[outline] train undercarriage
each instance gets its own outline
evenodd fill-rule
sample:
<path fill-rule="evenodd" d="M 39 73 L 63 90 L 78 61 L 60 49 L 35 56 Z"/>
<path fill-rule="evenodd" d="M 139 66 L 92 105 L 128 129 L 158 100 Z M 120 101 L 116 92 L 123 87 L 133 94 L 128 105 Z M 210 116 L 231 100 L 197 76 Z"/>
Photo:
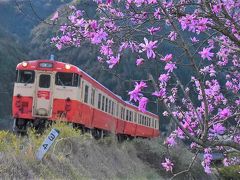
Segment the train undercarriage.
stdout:
<path fill-rule="evenodd" d="M 40 119 L 28 120 L 19 118 L 15 118 L 17 119 L 14 119 L 13 128 L 13 132 L 14 132 L 18 135 L 25 136 L 23 135 L 27 135 L 27 132 L 28 128 L 33 128 L 37 134 L 42 134 L 47 128 L 51 127 L 54 122 L 55 124 L 55 121 L 53 121 L 46 119 Z M 67 124 L 71 125 L 73 128 L 74 129 L 79 129 L 82 134 L 88 133 L 92 135 L 96 140 L 102 139 L 102 138 L 110 136 L 113 133 L 109 131 L 96 128 L 91 129 L 81 124 L 67 122 Z M 143 137 L 134 137 L 129 135 L 123 134 L 115 134 L 118 141 L 121 142 L 127 140 L 131 140 L 135 138 L 145 138 Z"/>

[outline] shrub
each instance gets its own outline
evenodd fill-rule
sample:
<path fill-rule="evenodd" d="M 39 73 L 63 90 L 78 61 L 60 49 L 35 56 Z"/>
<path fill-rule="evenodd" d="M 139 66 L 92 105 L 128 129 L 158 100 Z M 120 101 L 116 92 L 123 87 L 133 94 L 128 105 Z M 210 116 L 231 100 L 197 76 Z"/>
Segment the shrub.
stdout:
<path fill-rule="evenodd" d="M 219 169 L 219 172 L 222 177 L 227 180 L 236 180 L 240 179 L 240 165 L 235 165 L 233 166 L 223 167 Z"/>

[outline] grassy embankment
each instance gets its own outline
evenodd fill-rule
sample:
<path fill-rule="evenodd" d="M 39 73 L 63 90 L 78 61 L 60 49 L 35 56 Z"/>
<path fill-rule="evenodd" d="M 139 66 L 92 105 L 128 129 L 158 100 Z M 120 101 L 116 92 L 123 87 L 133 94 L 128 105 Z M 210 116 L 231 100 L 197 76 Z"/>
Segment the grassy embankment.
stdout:
<path fill-rule="evenodd" d="M 88 134 L 82 134 L 77 130 L 72 129 L 70 126 L 63 123 L 57 123 L 52 126 L 60 131 L 60 135 L 42 161 L 35 160 L 35 153 L 51 129 L 46 130 L 42 135 L 36 135 L 31 129 L 28 133 L 28 137 L 19 137 L 10 132 L 4 131 L 0 131 L 0 173 L 2 178 L 19 179 L 37 179 L 41 178 L 46 179 L 164 179 L 172 177 L 173 174 L 187 169 L 194 155 L 186 149 L 183 145 L 179 145 L 171 149 L 166 148 L 160 138 L 152 140 L 142 139 L 138 139 L 131 141 L 126 141 L 122 143 L 118 143 L 113 135 L 97 141 Z M 198 159 L 189 172 L 180 174 L 173 179 L 208 179 L 213 178 L 204 173 Z M 170 172 L 166 173 L 161 166 L 161 162 L 163 162 L 165 157 L 171 157 L 175 165 L 172 173 Z"/>

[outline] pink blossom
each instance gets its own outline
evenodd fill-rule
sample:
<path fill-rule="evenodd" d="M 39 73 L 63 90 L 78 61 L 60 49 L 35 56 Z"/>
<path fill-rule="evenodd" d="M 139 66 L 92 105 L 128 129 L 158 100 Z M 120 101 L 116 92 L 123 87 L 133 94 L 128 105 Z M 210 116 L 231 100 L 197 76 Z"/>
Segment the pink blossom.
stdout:
<path fill-rule="evenodd" d="M 207 174 L 211 174 L 212 172 L 209 165 L 205 165 L 207 166 L 204 166 L 204 170 Z"/>
<path fill-rule="evenodd" d="M 119 53 L 117 57 L 111 56 L 109 60 L 107 62 L 109 65 L 110 70 L 112 68 L 118 63 L 119 63 L 120 58 L 120 54 Z"/>
<path fill-rule="evenodd" d="M 201 17 L 201 19 L 200 17 L 198 21 L 195 21 L 198 23 L 196 25 L 197 29 L 197 33 L 202 32 L 206 30 L 207 30 L 207 24 L 211 24 L 210 23 L 208 18 L 205 18 Z"/>
<path fill-rule="evenodd" d="M 168 147 L 172 147 L 176 145 L 177 144 L 174 137 L 172 136 L 168 137 L 167 137 L 165 141 L 165 144 L 169 145 L 168 146 Z"/>
<path fill-rule="evenodd" d="M 217 14 L 221 12 L 222 8 L 222 4 L 220 3 L 216 5 L 213 5 L 212 10 L 215 14 Z"/>
<path fill-rule="evenodd" d="M 192 43 L 196 43 L 200 41 L 195 37 L 194 37 L 189 38 L 191 39 Z"/>
<path fill-rule="evenodd" d="M 226 118 L 230 116 L 231 116 L 231 110 L 229 108 L 225 108 L 223 109 L 219 109 L 219 113 L 218 113 L 220 118 L 222 118 L 220 119 Z"/>
<path fill-rule="evenodd" d="M 203 50 L 198 53 L 200 54 L 202 59 L 205 59 L 212 60 L 212 58 L 214 54 L 215 53 L 210 52 L 211 48 L 203 48 Z"/>
<path fill-rule="evenodd" d="M 62 49 L 62 44 L 58 43 L 55 45 L 59 51 L 60 50 Z"/>
<path fill-rule="evenodd" d="M 172 54 L 168 54 L 164 57 L 160 59 L 163 61 L 168 62 L 172 60 L 173 56 Z"/>
<path fill-rule="evenodd" d="M 183 139 L 185 138 L 184 133 L 179 127 L 173 132 L 177 135 L 178 138 Z"/>
<path fill-rule="evenodd" d="M 147 85 L 144 81 L 140 81 L 140 83 L 137 83 L 136 81 L 135 85 L 135 89 L 139 90 L 143 90 L 142 89 L 147 87 Z"/>
<path fill-rule="evenodd" d="M 106 39 L 108 35 L 106 32 L 105 33 L 103 29 L 98 30 L 95 34 L 94 32 L 94 34 L 92 38 L 91 37 L 91 42 L 94 44 L 98 44 L 102 42 L 102 40 L 106 40 Z"/>
<path fill-rule="evenodd" d="M 221 123 L 216 123 L 218 124 L 214 124 L 212 127 L 212 129 L 210 129 L 210 133 L 211 132 L 215 134 L 221 135 L 224 134 L 225 128 Z"/>
<path fill-rule="evenodd" d="M 194 23 L 195 17 L 195 15 L 194 14 L 188 15 L 190 14 L 186 14 L 186 16 L 180 18 L 179 21 L 181 24 L 181 26 L 183 30 L 187 29 L 188 26 L 189 28 L 190 30 L 191 28 L 191 27 L 195 26 L 195 21 Z"/>
<path fill-rule="evenodd" d="M 147 0 L 148 4 L 156 4 L 157 2 L 157 0 Z"/>
<path fill-rule="evenodd" d="M 100 49 L 100 53 L 104 55 L 109 56 L 113 54 L 113 52 L 111 48 L 107 45 L 102 45 Z"/>
<path fill-rule="evenodd" d="M 142 89 L 147 87 L 146 83 L 142 81 L 140 81 L 140 83 L 135 82 L 135 86 L 134 90 L 133 90 L 128 93 L 130 96 L 130 101 L 134 100 L 135 102 L 139 100 L 142 95 L 141 93 Z"/>
<path fill-rule="evenodd" d="M 128 46 L 128 42 L 122 42 L 119 48 L 119 52 L 121 52 L 125 49 L 127 49 L 129 45 Z"/>
<path fill-rule="evenodd" d="M 172 71 L 177 68 L 175 64 L 176 63 L 168 63 L 166 64 L 164 69 L 167 70 L 168 74 L 170 72 L 174 72 Z"/>
<path fill-rule="evenodd" d="M 56 21 L 59 17 L 59 15 L 58 11 L 56 11 L 50 20 L 52 21 Z"/>
<path fill-rule="evenodd" d="M 161 74 L 159 77 L 159 81 L 163 83 L 166 83 L 170 78 L 168 74 Z"/>
<path fill-rule="evenodd" d="M 211 172 L 210 165 L 213 158 L 211 154 L 210 155 L 210 150 L 208 149 L 204 149 L 204 153 L 202 165 L 204 167 L 204 171 L 208 174 L 212 173 Z"/>
<path fill-rule="evenodd" d="M 171 171 L 171 173 L 174 165 L 170 160 L 171 159 L 165 158 L 165 162 L 161 163 L 161 164 L 166 171 Z"/>
<path fill-rule="evenodd" d="M 226 166 L 226 167 L 230 165 L 229 160 L 226 158 L 224 158 L 223 161 L 223 165 Z"/>
<path fill-rule="evenodd" d="M 143 4 L 145 0 L 134 0 L 135 3 L 137 7 L 139 7 Z"/>
<path fill-rule="evenodd" d="M 134 90 L 129 92 L 128 95 L 130 95 L 130 101 L 134 100 L 135 102 L 139 100 L 140 98 L 141 95 L 142 97 L 142 93 L 139 92 L 141 91 L 138 91 L 134 89 Z"/>
<path fill-rule="evenodd" d="M 60 40 L 61 43 L 66 44 L 71 42 L 71 38 L 69 36 L 65 35 L 61 37 Z"/>
<path fill-rule="evenodd" d="M 156 34 L 154 33 L 160 30 L 160 27 L 155 28 L 153 27 L 147 29 L 148 31 L 151 35 Z"/>
<path fill-rule="evenodd" d="M 158 41 L 151 41 L 147 42 L 149 41 L 145 38 L 144 39 L 145 43 L 146 44 L 142 43 L 138 45 L 143 48 L 142 49 L 140 52 L 147 51 L 147 55 L 148 59 L 152 57 L 152 58 L 156 58 L 154 57 L 156 56 L 153 50 L 154 49 L 157 47 L 156 44 Z"/>
<path fill-rule="evenodd" d="M 138 109 L 143 112 L 146 112 L 146 106 L 148 102 L 148 98 L 144 97 L 141 97 L 139 101 L 139 104 Z"/>
<path fill-rule="evenodd" d="M 160 8 L 157 8 L 156 10 L 155 8 L 154 17 L 159 20 L 161 19 L 160 11 Z"/>
<path fill-rule="evenodd" d="M 191 149 L 195 149 L 198 145 L 194 142 L 192 142 L 190 146 Z"/>
<path fill-rule="evenodd" d="M 169 35 L 168 34 L 168 38 L 171 40 L 169 41 L 175 41 L 177 37 L 177 33 L 173 31 L 171 31 Z"/>
<path fill-rule="evenodd" d="M 164 97 L 166 94 L 166 89 L 165 88 L 161 88 L 160 91 L 156 91 L 153 93 L 151 94 L 157 97 Z"/>
<path fill-rule="evenodd" d="M 235 135 L 233 139 L 235 143 L 236 143 L 240 144 L 240 134 L 236 134 L 238 135 Z"/>
<path fill-rule="evenodd" d="M 136 65 L 138 66 L 142 64 L 143 64 L 144 60 L 143 58 L 138 58 L 136 61 Z"/>

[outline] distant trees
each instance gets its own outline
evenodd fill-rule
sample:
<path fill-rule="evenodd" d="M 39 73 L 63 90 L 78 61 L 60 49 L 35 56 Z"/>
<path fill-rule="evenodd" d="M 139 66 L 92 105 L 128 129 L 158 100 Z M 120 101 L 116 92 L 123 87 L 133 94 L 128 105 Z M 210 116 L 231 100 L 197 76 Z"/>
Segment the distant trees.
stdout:
<path fill-rule="evenodd" d="M 135 83 L 135 88 L 129 92 L 130 100 L 138 102 L 140 110 L 145 111 L 148 100 L 144 91 L 153 88 L 152 96 L 166 108 L 163 115 L 176 122 L 177 127 L 164 142 L 170 147 L 175 146 L 177 138 L 186 139 L 192 142 L 190 148 L 204 151 L 204 159 L 202 163 L 206 173 L 211 173 L 210 165 L 212 160 L 212 151 L 216 149 L 227 152 L 230 147 L 240 152 L 240 98 L 239 94 L 240 88 L 240 22 L 240 0 L 182 0 L 178 1 L 152 0 L 120 0 L 116 1 L 110 0 L 94 0 L 97 4 L 98 19 L 89 19 L 85 10 L 77 10 L 74 6 L 70 6 L 71 12 L 68 18 L 68 23 L 61 26 L 57 37 L 53 37 L 52 41 L 59 50 L 67 46 L 80 47 L 83 41 L 88 41 L 99 47 L 99 53 L 98 62 L 107 64 L 110 69 L 116 67 L 125 53 L 130 52 L 136 57 L 136 66 L 140 67 L 146 63 L 153 62 L 161 66 L 157 77 L 149 71 L 145 79 Z M 167 171 L 174 169 L 174 165 L 168 157 L 162 164 Z M 238 162 L 236 157 L 234 162 L 224 158 L 225 165 Z M 190 76 L 182 78 L 180 72 L 184 72 Z M 172 47 L 162 52 L 164 46 Z M 59 17 L 55 15 L 52 20 L 57 21 Z"/>

